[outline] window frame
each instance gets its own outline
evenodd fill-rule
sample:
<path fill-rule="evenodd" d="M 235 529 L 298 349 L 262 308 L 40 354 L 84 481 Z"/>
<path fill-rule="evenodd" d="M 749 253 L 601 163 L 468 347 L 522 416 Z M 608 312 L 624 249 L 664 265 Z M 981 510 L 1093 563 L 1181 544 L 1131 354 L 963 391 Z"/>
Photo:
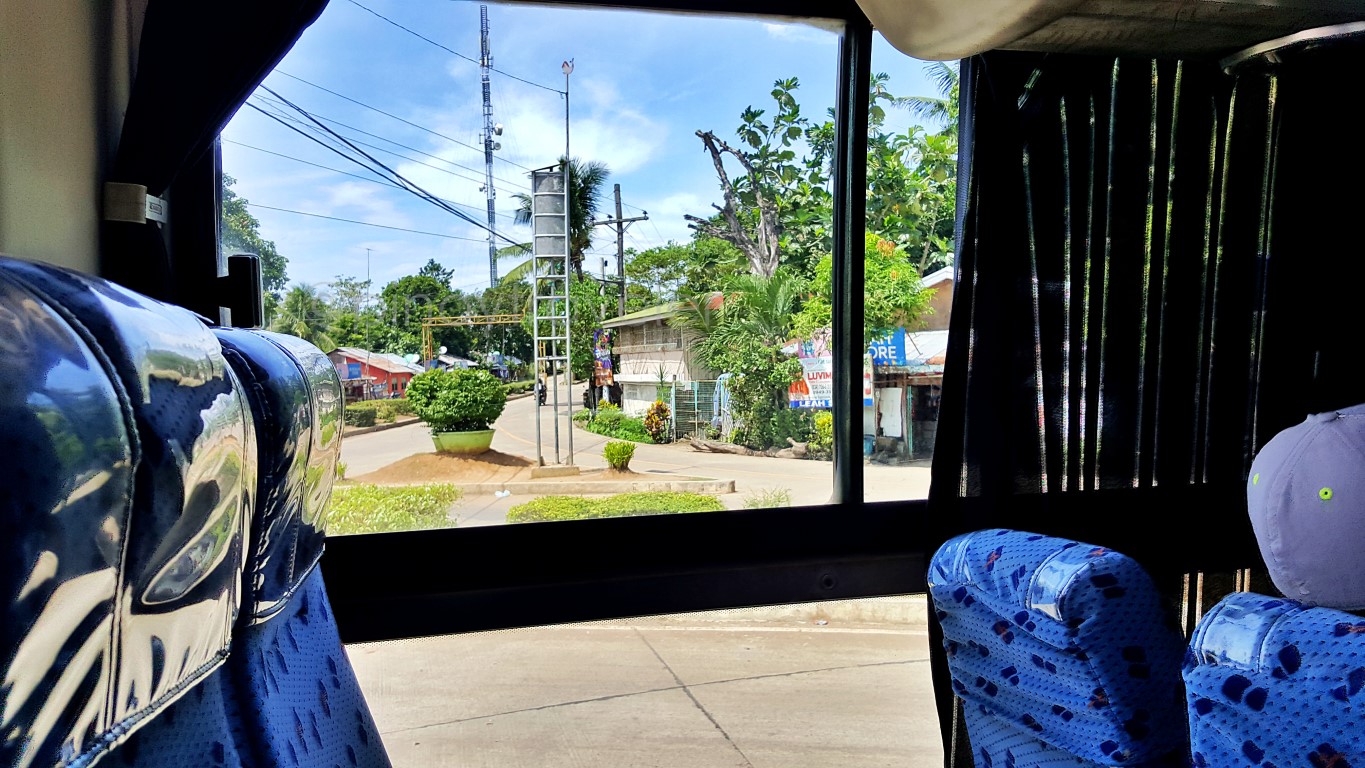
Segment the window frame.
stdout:
<path fill-rule="evenodd" d="M 865 504 L 862 455 L 862 350 L 856 342 L 839 345 L 834 362 L 835 407 L 834 490 L 828 505 L 782 509 L 737 510 L 696 515 L 662 516 L 345 536 L 329 539 L 322 563 L 343 642 L 364 642 L 676 612 L 917 593 L 925 590 L 924 500 Z M 853 1 L 835 3 L 701 0 L 692 2 L 638 0 L 623 6 L 632 10 L 697 12 L 720 15 L 825 19 L 842 24 L 838 61 L 834 206 L 833 332 L 836 339 L 861 339 L 863 330 L 861 250 L 865 220 L 867 86 L 871 73 L 872 26 Z M 607 8 L 605 3 L 553 3 Z"/>

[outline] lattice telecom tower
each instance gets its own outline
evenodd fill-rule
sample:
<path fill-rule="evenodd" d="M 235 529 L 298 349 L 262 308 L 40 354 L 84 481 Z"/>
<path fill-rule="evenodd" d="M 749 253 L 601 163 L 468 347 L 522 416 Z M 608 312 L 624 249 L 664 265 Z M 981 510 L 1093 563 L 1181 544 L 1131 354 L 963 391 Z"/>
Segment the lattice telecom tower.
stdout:
<path fill-rule="evenodd" d="M 488 241 L 490 272 L 490 287 L 496 287 L 499 282 L 497 266 L 497 249 L 494 232 L 496 228 L 495 215 L 495 193 L 493 171 L 493 152 L 502 146 L 493 138 L 502 134 L 502 125 L 493 123 L 490 75 L 493 61 L 490 47 L 488 13 L 486 5 L 480 5 L 481 31 L 481 73 L 484 128 L 483 129 L 483 145 L 485 157 L 486 177 L 483 189 L 486 193 L 488 225 Z"/>
<path fill-rule="evenodd" d="M 570 264 L 568 177 L 568 164 L 532 171 L 533 337 L 537 378 L 544 373 L 549 386 L 546 405 L 550 407 L 553 421 L 555 463 L 573 464 L 572 385 L 570 350 L 570 302 L 569 298 Z M 538 461 L 544 466 L 542 407 L 537 409 L 536 425 Z M 561 461 L 560 446 L 561 420 L 567 439 L 568 462 Z M 560 403 L 560 376 L 565 383 L 566 398 Z"/>

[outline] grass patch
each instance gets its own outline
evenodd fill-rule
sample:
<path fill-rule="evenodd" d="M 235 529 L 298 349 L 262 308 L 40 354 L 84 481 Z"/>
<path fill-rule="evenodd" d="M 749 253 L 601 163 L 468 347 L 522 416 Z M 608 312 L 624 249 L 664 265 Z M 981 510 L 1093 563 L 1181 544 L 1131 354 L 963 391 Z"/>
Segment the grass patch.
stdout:
<path fill-rule="evenodd" d="M 772 488 L 755 490 L 744 497 L 744 507 L 749 509 L 788 507 L 792 506 L 791 494 L 789 490 L 784 488 Z"/>
<path fill-rule="evenodd" d="M 683 492 L 639 492 L 592 499 L 575 496 L 544 496 L 514 507 L 507 514 L 508 523 L 557 521 L 613 517 L 717 511 L 723 510 L 724 506 L 717 498 L 702 494 Z"/>
<path fill-rule="evenodd" d="M 395 487 L 362 484 L 335 487 L 327 514 L 327 531 L 329 535 L 387 532 L 452 527 L 456 524 L 447 517 L 447 509 L 462 495 L 458 487 L 448 484 L 437 484 Z"/>

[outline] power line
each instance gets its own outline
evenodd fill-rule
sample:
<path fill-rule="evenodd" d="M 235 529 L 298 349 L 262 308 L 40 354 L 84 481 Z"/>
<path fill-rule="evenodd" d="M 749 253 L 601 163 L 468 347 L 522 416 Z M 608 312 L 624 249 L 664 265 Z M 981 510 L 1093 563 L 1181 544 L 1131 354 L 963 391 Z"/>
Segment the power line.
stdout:
<path fill-rule="evenodd" d="M 314 213 L 282 208 L 247 202 L 248 207 L 257 208 L 336 221 L 341 222 L 431 236 L 448 239 L 481 243 L 486 243 L 486 238 L 470 238 L 417 230 L 406 228 L 360 221 Z"/>
<path fill-rule="evenodd" d="M 349 0 L 352 4 L 390 24 L 428 43 L 457 57 L 475 64 L 481 64 L 478 60 L 458 52 L 424 36 L 419 33 L 388 18 L 354 0 Z M 562 95 L 565 93 L 561 90 L 531 81 L 495 68 L 490 67 L 491 71 L 529 85 Z"/>
<path fill-rule="evenodd" d="M 399 121 L 410 126 L 460 145 L 482 152 L 482 148 L 458 140 L 395 115 L 322 86 L 303 79 L 278 69 L 274 72 L 335 96 L 349 102 Z M 517 167 L 529 172 L 535 170 L 526 166 L 498 157 L 503 162 Z"/>
<path fill-rule="evenodd" d="M 409 162 L 441 172 L 462 180 L 468 181 L 482 185 L 484 180 L 462 175 L 448 169 L 439 167 L 374 144 L 362 141 L 358 139 L 343 137 L 337 133 L 323 130 L 322 134 L 342 138 L 346 143 L 369 148 Z M 271 117 L 277 120 L 287 121 L 295 126 L 302 126 L 305 130 L 320 133 L 315 130 L 315 125 L 303 120 L 285 114 L 271 113 L 266 113 Z M 437 156 L 427 155 L 433 158 L 461 168 L 468 168 L 455 163 L 443 160 Z M 497 188 L 509 194 L 516 194 L 517 190 L 509 190 L 502 188 Z M 248 106 L 259 109 L 257 105 L 248 102 Z M 417 150 L 412 150 L 422 154 L 428 154 Z M 311 115 L 305 111 L 302 111 L 302 114 Z M 403 145 L 399 145 L 395 142 L 390 142 L 402 147 Z M 330 148 L 330 145 L 323 144 Z"/>
<path fill-rule="evenodd" d="M 355 132 L 434 159 L 447 164 L 473 172 L 480 173 L 480 170 L 451 161 L 390 139 L 358 128 L 345 123 L 307 110 L 299 111 L 311 118 L 342 127 Z M 529 183 L 525 183 L 525 187 L 518 187 L 522 182 L 511 181 L 500 177 L 493 177 L 499 181 L 511 185 L 515 188 L 529 190 Z M 388 151 L 370 144 L 363 145 L 383 151 Z M 269 100 L 258 95 L 254 96 L 268 103 L 273 103 Z M 390 154 L 403 157 L 397 153 L 390 152 Z"/>
<path fill-rule="evenodd" d="M 515 240 L 499 233 L 489 226 L 458 210 L 409 180 L 404 176 L 359 148 L 353 143 L 310 116 L 303 110 L 268 87 L 262 84 L 261 88 L 292 109 L 303 114 L 323 132 L 339 141 L 374 165 L 368 165 L 355 157 L 291 125 L 282 118 L 267 111 L 258 105 L 247 102 L 252 108 L 342 156 L 367 168 L 378 175 L 383 175 L 393 181 L 402 185 L 415 195 L 493 235 L 513 244 L 517 244 Z M 380 173 L 376 166 L 385 173 Z"/>
<path fill-rule="evenodd" d="M 223 138 L 224 143 L 231 144 L 332 172 L 371 183 L 399 190 L 408 191 L 401 185 L 348 172 L 288 155 L 247 144 Z M 467 208 L 483 211 L 472 205 L 441 198 L 445 202 Z M 515 216 L 511 214 L 497 213 L 496 215 L 505 218 L 514 220 Z"/>

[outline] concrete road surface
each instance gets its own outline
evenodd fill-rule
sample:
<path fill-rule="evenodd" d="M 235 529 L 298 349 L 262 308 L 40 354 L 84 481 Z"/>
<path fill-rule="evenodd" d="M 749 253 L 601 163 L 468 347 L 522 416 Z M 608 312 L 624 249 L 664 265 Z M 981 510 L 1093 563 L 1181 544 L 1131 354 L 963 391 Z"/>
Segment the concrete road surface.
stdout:
<path fill-rule="evenodd" d="M 759 609 L 515 630 L 351 646 L 348 651 L 395 767 L 558 768 L 569 766 L 624 768 L 936 768 L 943 764 L 927 662 L 927 640 L 922 623 L 893 621 L 855 623 L 841 620 L 837 606 L 816 621 L 809 612 L 776 619 Z"/>

